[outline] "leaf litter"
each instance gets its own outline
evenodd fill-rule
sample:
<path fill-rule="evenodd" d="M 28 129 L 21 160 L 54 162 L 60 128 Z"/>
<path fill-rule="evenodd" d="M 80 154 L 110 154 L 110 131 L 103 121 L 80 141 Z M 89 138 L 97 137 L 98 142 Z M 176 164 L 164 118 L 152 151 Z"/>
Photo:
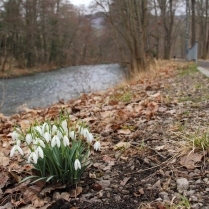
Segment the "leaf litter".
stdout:
<path fill-rule="evenodd" d="M 189 132 L 193 133 L 197 128 L 208 129 L 208 102 L 209 94 L 205 92 L 209 85 L 208 79 L 197 72 L 191 73 L 189 71 L 190 65 L 185 63 L 176 63 L 168 62 L 156 72 L 152 72 L 152 76 L 146 76 L 126 85 L 101 93 L 83 94 L 80 98 L 71 100 L 65 103 L 57 103 L 47 108 L 31 109 L 25 107 L 24 112 L 7 117 L 0 113 L 0 163 L 0 208 L 10 208 L 14 207 L 23 208 L 69 208 L 136 208 L 147 203 L 155 208 L 166 208 L 166 200 L 159 197 L 159 192 L 166 192 L 171 200 L 180 201 L 176 196 L 176 179 L 180 177 L 187 177 L 191 182 L 208 178 L 208 150 L 193 150 L 193 146 L 182 151 L 182 144 L 184 140 L 181 136 Z M 40 184 L 31 185 L 27 182 L 18 184 L 22 178 L 30 174 L 30 166 L 22 166 L 20 157 L 9 158 L 12 141 L 8 134 L 12 131 L 14 126 L 18 125 L 25 129 L 34 121 L 43 121 L 49 119 L 54 120 L 62 109 L 67 109 L 72 120 L 82 120 L 87 122 L 95 136 L 100 137 L 102 146 L 100 154 L 92 152 L 93 165 L 89 166 L 77 187 L 54 185 L 45 186 Z M 209 202 L 203 198 L 206 193 L 202 192 L 201 194 L 204 201 L 203 205 L 208 206 Z M 209 188 L 206 183 L 200 190 Z M 181 73 L 183 70 L 188 73 Z"/>

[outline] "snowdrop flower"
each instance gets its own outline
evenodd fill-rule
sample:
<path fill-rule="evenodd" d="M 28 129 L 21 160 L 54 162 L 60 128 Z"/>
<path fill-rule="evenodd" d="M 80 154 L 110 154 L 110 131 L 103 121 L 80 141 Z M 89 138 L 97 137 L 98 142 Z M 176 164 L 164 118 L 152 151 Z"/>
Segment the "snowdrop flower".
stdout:
<path fill-rule="evenodd" d="M 12 138 L 13 140 L 17 140 L 19 138 L 19 134 L 15 131 L 13 131 L 13 132 L 9 134 Z"/>
<path fill-rule="evenodd" d="M 91 144 L 91 143 L 94 139 L 92 134 L 90 133 L 88 133 L 86 137 L 87 143 Z"/>
<path fill-rule="evenodd" d="M 65 134 L 63 138 L 63 143 L 65 147 L 68 146 L 69 146 L 70 142 L 69 144 L 69 139 Z"/>
<path fill-rule="evenodd" d="M 52 135 L 55 135 L 58 129 L 56 125 L 53 125 L 52 128 Z"/>
<path fill-rule="evenodd" d="M 57 136 L 60 138 L 64 137 L 63 136 L 62 132 L 59 130 L 57 132 Z"/>
<path fill-rule="evenodd" d="M 44 135 L 44 137 L 47 142 L 51 141 L 51 134 L 50 136 L 49 132 L 45 132 Z"/>
<path fill-rule="evenodd" d="M 81 164 L 79 160 L 77 158 L 74 163 L 74 166 L 75 170 L 80 169 L 81 169 Z"/>
<path fill-rule="evenodd" d="M 26 141 L 28 145 L 32 142 L 32 135 L 29 133 L 28 133 L 25 138 Z"/>
<path fill-rule="evenodd" d="M 43 135 L 42 128 L 39 126 L 35 126 L 35 129 L 39 132 L 41 136 Z"/>
<path fill-rule="evenodd" d="M 33 163 L 37 164 L 38 158 L 37 154 L 35 152 L 31 152 L 31 153 L 28 158 L 28 163 L 32 162 L 31 161 L 32 159 Z"/>
<path fill-rule="evenodd" d="M 88 129 L 86 128 L 84 128 L 83 131 L 82 135 L 86 138 L 89 133 Z"/>
<path fill-rule="evenodd" d="M 43 141 L 44 140 L 39 139 L 41 138 L 35 138 L 37 139 L 33 140 L 33 144 L 37 146 L 40 146 L 44 148 L 46 147 Z"/>
<path fill-rule="evenodd" d="M 22 148 L 21 150 L 20 146 L 18 146 L 17 144 L 15 145 L 14 146 L 11 150 L 10 155 L 11 158 L 17 150 L 22 156 L 24 154 Z"/>
<path fill-rule="evenodd" d="M 70 138 L 73 140 L 77 139 L 76 138 L 76 135 L 74 131 L 71 131 L 69 134 Z"/>
<path fill-rule="evenodd" d="M 101 146 L 99 141 L 96 141 L 94 145 L 94 149 L 97 151 L 101 149 L 100 148 Z"/>
<path fill-rule="evenodd" d="M 49 127 L 48 123 L 44 122 L 44 124 L 42 126 L 42 133 L 49 132 Z"/>
<path fill-rule="evenodd" d="M 66 133 L 68 132 L 67 121 L 65 120 L 63 120 L 61 124 L 61 126 Z"/>
<path fill-rule="evenodd" d="M 59 148 L 60 146 L 60 140 L 58 136 L 56 135 L 54 135 L 53 139 L 52 137 L 51 145 L 53 148 L 56 144 Z"/>
<path fill-rule="evenodd" d="M 44 154 L 42 149 L 39 145 L 36 150 L 35 151 L 35 152 L 37 156 L 38 159 L 39 155 L 42 159 L 44 158 Z"/>

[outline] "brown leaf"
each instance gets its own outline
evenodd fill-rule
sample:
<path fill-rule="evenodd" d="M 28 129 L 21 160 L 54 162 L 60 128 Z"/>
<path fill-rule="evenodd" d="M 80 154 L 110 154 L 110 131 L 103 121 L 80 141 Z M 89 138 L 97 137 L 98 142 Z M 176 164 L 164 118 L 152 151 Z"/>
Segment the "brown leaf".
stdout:
<path fill-rule="evenodd" d="M 123 148 L 127 149 L 131 146 L 130 142 L 121 142 L 117 143 L 114 147 L 115 150 Z"/>
<path fill-rule="evenodd" d="M 43 206 L 48 203 L 46 200 L 40 199 L 40 198 L 36 196 L 36 198 L 32 201 L 32 205 L 36 208 L 39 208 Z"/>
<path fill-rule="evenodd" d="M 0 174 L 0 189 L 4 187 L 6 184 L 9 178 L 8 173 L 6 172 L 1 171 Z"/>
<path fill-rule="evenodd" d="M 70 193 L 70 197 L 75 198 L 81 194 L 82 192 L 82 187 L 77 187 L 76 189 L 71 191 Z"/>
<path fill-rule="evenodd" d="M 118 129 L 118 134 L 122 134 L 127 135 L 131 133 L 132 132 L 128 129 L 120 129 L 119 131 Z"/>
<path fill-rule="evenodd" d="M 110 157 L 111 156 L 105 155 L 104 156 L 102 160 L 105 162 L 108 162 L 115 161 L 115 159 Z"/>
<path fill-rule="evenodd" d="M 120 183 L 120 185 L 125 186 L 128 181 L 129 181 L 131 177 L 125 177 Z"/>
<path fill-rule="evenodd" d="M 188 169 L 195 169 L 195 163 L 200 162 L 201 162 L 203 155 L 198 153 L 191 152 L 187 155 L 185 155 L 180 159 L 180 163 L 183 167 L 184 166 Z"/>
<path fill-rule="evenodd" d="M 1 164 L 4 168 L 5 167 L 9 165 L 9 161 L 10 161 L 9 157 L 6 157 L 1 149 L 0 150 L 0 166 Z"/>

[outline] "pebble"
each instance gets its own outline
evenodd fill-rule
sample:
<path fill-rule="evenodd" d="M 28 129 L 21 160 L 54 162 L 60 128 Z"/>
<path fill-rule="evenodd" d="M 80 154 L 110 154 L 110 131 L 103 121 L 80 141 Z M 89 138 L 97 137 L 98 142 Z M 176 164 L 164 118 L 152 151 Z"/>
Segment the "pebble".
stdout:
<path fill-rule="evenodd" d="M 127 194 L 131 193 L 127 190 L 122 190 L 122 192 L 121 190 L 122 194 Z"/>
<path fill-rule="evenodd" d="M 115 195 L 114 198 L 115 201 L 117 202 L 121 201 L 121 199 L 120 195 Z"/>
<path fill-rule="evenodd" d="M 176 180 L 177 186 L 177 190 L 181 193 L 186 190 L 188 189 L 189 185 L 189 183 L 187 179 L 185 178 L 180 178 Z"/>
<path fill-rule="evenodd" d="M 170 201 L 169 196 L 168 198 L 168 193 L 166 192 L 160 192 L 159 195 L 159 197 L 163 199 L 163 200 L 167 200 Z"/>
<path fill-rule="evenodd" d="M 188 191 L 184 191 L 183 195 L 184 193 L 184 196 L 186 196 L 188 197 L 194 194 L 195 192 L 195 190 L 190 190 Z"/>
<path fill-rule="evenodd" d="M 203 183 L 202 182 L 202 181 L 203 180 L 199 179 L 194 183 L 199 184 Z"/>
<path fill-rule="evenodd" d="M 192 195 L 189 199 L 189 201 L 198 202 L 198 198 L 196 196 Z"/>

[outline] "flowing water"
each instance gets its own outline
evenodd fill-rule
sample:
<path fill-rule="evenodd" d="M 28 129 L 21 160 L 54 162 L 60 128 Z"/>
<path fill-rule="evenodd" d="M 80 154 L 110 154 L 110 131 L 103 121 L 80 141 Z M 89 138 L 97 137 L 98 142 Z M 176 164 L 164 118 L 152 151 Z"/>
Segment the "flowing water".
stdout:
<path fill-rule="evenodd" d="M 94 92 L 104 90 L 115 85 L 120 82 L 125 78 L 125 74 L 124 69 L 117 64 L 108 64 L 106 65 L 82 66 L 76 66 L 63 68 L 58 70 L 44 73 L 38 73 L 33 75 L 10 79 L 0 79 L 0 112 L 6 115 L 10 115 L 16 113 L 21 110 L 21 106 L 25 105 L 30 108 L 42 107 L 46 107 L 61 100 L 68 101 L 68 100 L 79 96 L 84 93 Z"/>

